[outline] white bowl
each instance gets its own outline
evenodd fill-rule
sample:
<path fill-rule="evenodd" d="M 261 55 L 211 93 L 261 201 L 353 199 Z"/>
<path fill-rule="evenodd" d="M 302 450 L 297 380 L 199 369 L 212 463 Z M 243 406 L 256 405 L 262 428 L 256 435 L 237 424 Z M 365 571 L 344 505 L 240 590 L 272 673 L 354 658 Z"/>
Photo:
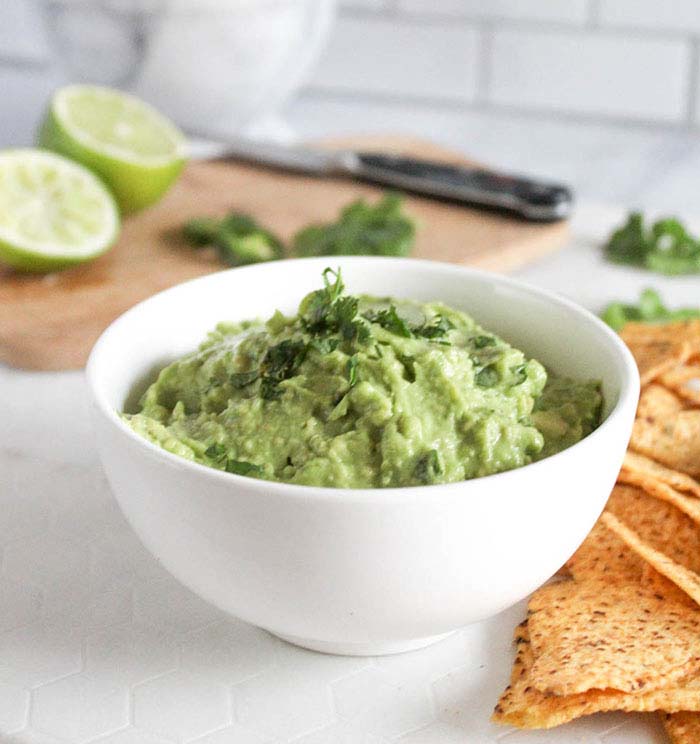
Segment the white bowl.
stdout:
<path fill-rule="evenodd" d="M 184 128 L 194 133 L 223 138 L 275 113 L 302 84 L 322 50 L 331 27 L 335 9 L 335 0 L 42 0 L 51 45 L 71 82 L 86 82 L 123 87 L 148 100 Z"/>
<path fill-rule="evenodd" d="M 420 647 L 463 625 L 492 616 L 526 596 L 555 572 L 579 545 L 599 515 L 616 478 L 630 434 L 639 388 L 636 364 L 618 336 L 587 311 L 566 300 L 502 276 L 449 265 L 415 260 L 355 257 L 288 260 L 221 272 L 166 290 L 131 309 L 107 328 L 93 350 L 86 370 L 96 413 L 98 447 L 107 475 L 123 511 L 142 541 L 173 575 L 205 599 L 228 612 L 302 646 L 328 652 L 357 655 L 391 653 Z M 353 490 L 305 487 L 235 476 L 180 459 L 136 435 L 118 416 L 128 398 L 163 365 L 193 349 L 219 320 L 266 317 L 276 308 L 293 314 L 302 295 L 318 287 L 323 268 L 340 265 L 349 291 L 443 302 L 472 314 L 481 323 L 561 374 L 602 380 L 605 399 L 604 421 L 596 431 L 566 451 L 516 470 L 453 484 L 420 487 Z"/>

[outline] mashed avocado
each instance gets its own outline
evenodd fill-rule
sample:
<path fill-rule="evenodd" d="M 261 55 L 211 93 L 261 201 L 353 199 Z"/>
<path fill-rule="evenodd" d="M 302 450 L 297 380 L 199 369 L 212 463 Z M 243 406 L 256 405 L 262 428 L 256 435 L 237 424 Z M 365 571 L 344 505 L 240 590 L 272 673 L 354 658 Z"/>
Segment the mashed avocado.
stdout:
<path fill-rule="evenodd" d="M 557 452 L 580 440 L 598 426 L 602 400 L 598 382 L 551 377 L 542 365 L 479 326 L 469 316 L 438 303 L 424 304 L 345 294 L 340 274 L 326 269 L 323 288 L 304 297 L 294 318 L 276 312 L 267 322 L 221 323 L 197 351 L 165 367 L 142 398 L 139 413 L 123 415 L 136 432 L 174 454 L 221 470 L 264 479 L 316 486 L 356 488 L 392 487 L 453 482 L 513 469 Z"/>

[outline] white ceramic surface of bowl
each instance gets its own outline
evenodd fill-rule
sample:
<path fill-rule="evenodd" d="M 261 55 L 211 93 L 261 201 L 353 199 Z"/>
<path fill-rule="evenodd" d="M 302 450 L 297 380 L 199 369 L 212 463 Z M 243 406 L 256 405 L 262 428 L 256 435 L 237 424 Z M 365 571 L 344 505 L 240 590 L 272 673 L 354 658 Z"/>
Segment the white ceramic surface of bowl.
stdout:
<path fill-rule="evenodd" d="M 637 366 L 621 340 L 592 314 L 570 302 L 502 276 L 449 265 L 414 260 L 357 257 L 288 260 L 221 272 L 166 290 L 128 311 L 106 330 L 91 353 L 87 373 L 94 404 L 99 452 L 117 500 L 141 540 L 174 576 L 215 606 L 300 645 L 327 652 L 361 655 L 391 653 L 420 647 L 463 625 L 492 616 L 526 596 L 558 569 L 579 545 L 596 520 L 615 481 L 629 437 L 639 391 Z M 160 367 L 195 348 L 217 321 L 269 316 L 275 308 L 293 314 L 301 297 L 319 285 L 325 266 L 341 266 L 348 291 L 444 302 L 472 314 L 478 321 L 561 374 L 602 380 L 606 404 L 603 424 L 587 438 L 555 456 L 509 472 L 452 484 L 412 488 L 352 490 L 304 487 L 262 481 L 229 474 L 180 459 L 139 438 L 118 416 L 126 401 Z"/>

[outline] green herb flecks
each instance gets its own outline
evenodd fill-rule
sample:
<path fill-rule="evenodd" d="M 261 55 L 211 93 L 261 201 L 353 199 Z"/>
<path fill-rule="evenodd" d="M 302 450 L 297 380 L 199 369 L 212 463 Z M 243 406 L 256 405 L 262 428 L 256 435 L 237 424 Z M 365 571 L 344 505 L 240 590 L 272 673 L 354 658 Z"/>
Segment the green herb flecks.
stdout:
<path fill-rule="evenodd" d="M 338 220 L 332 223 L 311 225 L 301 230 L 294 236 L 293 243 L 294 252 L 299 256 L 352 255 L 405 256 L 411 252 L 415 238 L 415 222 L 402 211 L 402 198 L 396 194 L 386 194 L 377 204 L 372 205 L 361 199 L 352 203 L 343 209 Z"/>
<path fill-rule="evenodd" d="M 387 308 L 377 311 L 371 311 L 364 314 L 364 316 L 369 322 L 378 324 L 383 328 L 396 335 L 406 338 L 411 338 L 413 334 L 409 325 L 398 313 L 396 306 L 392 304 Z"/>
<path fill-rule="evenodd" d="M 478 371 L 475 377 L 475 381 L 478 386 L 485 388 L 489 388 L 494 386 L 498 383 L 500 376 L 497 369 L 493 364 L 488 366 L 484 367 Z"/>
<path fill-rule="evenodd" d="M 214 443 L 207 448 L 204 452 L 205 456 L 216 462 L 220 460 L 225 457 L 227 452 L 226 447 L 222 444 L 218 443 Z"/>
<path fill-rule="evenodd" d="M 629 215 L 627 222 L 613 233 L 604 247 L 606 257 L 613 262 L 644 267 L 650 270 L 669 275 L 700 273 L 700 241 L 691 235 L 685 227 L 678 219 L 672 218 L 661 219 L 646 228 L 642 213 L 634 212 Z"/>
<path fill-rule="evenodd" d="M 421 325 L 411 325 L 401 316 L 396 306 L 392 304 L 387 308 L 365 312 L 364 317 L 371 323 L 375 323 L 392 333 L 403 338 L 423 338 L 443 344 L 448 344 L 447 333 L 455 327 L 449 320 L 440 315 L 435 316 L 432 320 Z"/>
<path fill-rule="evenodd" d="M 496 341 L 495 337 L 491 336 L 483 335 L 479 335 L 472 338 L 471 341 L 472 344 L 475 349 L 482 349 L 487 347 L 496 345 Z"/>
<path fill-rule="evenodd" d="M 601 315 L 603 320 L 616 331 L 620 331 L 628 321 L 655 323 L 660 323 L 684 320 L 695 318 L 700 318 L 700 308 L 681 308 L 673 310 L 667 308 L 663 303 L 658 293 L 651 289 L 646 289 L 641 293 L 638 305 L 619 302 L 613 302 L 605 308 Z"/>
<path fill-rule="evenodd" d="M 274 400 L 282 396 L 278 385 L 283 381 L 293 376 L 304 359 L 308 350 L 308 344 L 301 340 L 295 340 L 287 339 L 269 348 L 263 359 L 261 367 L 261 396 L 267 400 Z"/>
<path fill-rule="evenodd" d="M 230 382 L 233 387 L 239 389 L 248 386 L 257 380 L 260 375 L 260 369 L 252 369 L 252 370 L 241 372 L 235 372 L 230 375 Z"/>
<path fill-rule="evenodd" d="M 228 457 L 226 447 L 220 443 L 214 443 L 205 450 L 204 455 L 208 458 L 216 465 L 227 472 L 242 475 L 247 475 L 260 476 L 264 472 L 262 467 L 246 461 L 241 461 Z"/>
<path fill-rule="evenodd" d="M 418 458 L 414 470 L 414 475 L 417 480 L 424 484 L 429 484 L 435 482 L 436 478 L 442 474 L 443 469 L 437 449 L 432 449 Z"/>
<path fill-rule="evenodd" d="M 347 366 L 349 386 L 353 388 L 358 381 L 358 369 L 359 359 L 357 354 L 354 354 L 348 359 Z"/>
<path fill-rule="evenodd" d="M 225 466 L 226 472 L 244 476 L 248 475 L 259 476 L 263 474 L 263 469 L 259 466 L 249 462 L 227 458 Z"/>

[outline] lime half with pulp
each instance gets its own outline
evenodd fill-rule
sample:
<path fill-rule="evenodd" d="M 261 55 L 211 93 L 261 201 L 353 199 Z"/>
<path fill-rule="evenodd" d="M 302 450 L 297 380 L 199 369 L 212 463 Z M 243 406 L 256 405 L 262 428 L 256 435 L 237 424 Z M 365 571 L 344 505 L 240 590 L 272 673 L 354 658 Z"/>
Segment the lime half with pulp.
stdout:
<path fill-rule="evenodd" d="M 157 202 L 178 177 L 186 161 L 187 142 L 184 136 L 173 124 L 152 107 L 134 96 L 108 88 L 86 85 L 73 85 L 59 89 L 53 96 L 39 135 L 39 144 L 79 162 L 96 172 L 112 190 L 123 213 L 133 213 Z"/>
<path fill-rule="evenodd" d="M 49 271 L 65 268 L 94 258 L 107 250 L 115 241 L 119 231 L 119 214 L 114 198 L 99 178 L 83 166 L 56 154 L 36 149 L 17 149 L 0 152 L 0 260 L 22 270 L 37 271 Z"/>

